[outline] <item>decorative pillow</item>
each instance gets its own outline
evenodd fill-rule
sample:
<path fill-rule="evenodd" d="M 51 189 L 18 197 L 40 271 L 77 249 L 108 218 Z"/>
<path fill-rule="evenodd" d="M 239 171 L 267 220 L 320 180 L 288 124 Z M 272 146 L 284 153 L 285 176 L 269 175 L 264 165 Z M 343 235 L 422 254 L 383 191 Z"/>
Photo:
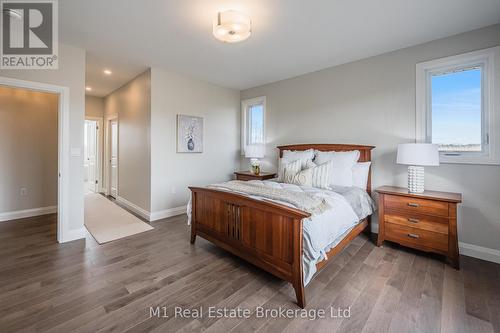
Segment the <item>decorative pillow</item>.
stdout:
<path fill-rule="evenodd" d="M 368 189 L 367 188 L 368 178 L 371 162 L 361 162 L 355 164 L 352 169 L 353 175 L 353 186 L 358 187 L 364 190 Z"/>
<path fill-rule="evenodd" d="M 284 166 L 284 180 L 282 180 L 286 183 L 293 183 L 295 176 L 301 171 L 302 167 L 302 161 L 300 160 L 296 160 L 296 161 L 289 163 Z"/>
<path fill-rule="evenodd" d="M 326 189 L 331 189 L 330 185 L 332 181 L 331 178 L 333 167 L 333 163 L 331 162 L 327 162 L 313 168 L 312 182 L 312 186 L 314 187 Z"/>
<path fill-rule="evenodd" d="M 328 189 L 330 189 L 329 185 L 331 181 L 330 180 L 331 170 L 333 166 L 331 161 L 318 166 L 310 160 L 307 160 L 307 168 L 297 173 L 292 177 L 289 178 L 289 172 L 288 165 L 285 171 L 285 182 L 294 184 L 302 186 L 307 186 Z M 298 164 L 298 161 L 294 162 Z M 297 170 L 295 169 L 293 172 Z"/>
<path fill-rule="evenodd" d="M 307 186 L 312 187 L 313 185 L 312 180 L 313 182 L 313 178 L 314 170 L 317 168 L 315 167 L 311 168 L 305 169 L 296 174 L 291 182 L 293 184 L 299 185 L 302 186 Z"/>
<path fill-rule="evenodd" d="M 278 181 L 284 182 L 284 169 L 287 164 L 294 161 L 298 160 L 302 160 L 302 168 L 305 168 L 307 160 L 314 160 L 314 150 L 312 149 L 303 151 L 299 151 L 283 150 L 283 157 L 279 159 L 278 168 Z"/>
<path fill-rule="evenodd" d="M 331 181 L 331 186 L 353 186 L 353 174 L 352 169 L 359 159 L 360 152 L 356 150 L 355 151 L 341 152 L 329 152 L 315 151 L 316 156 L 315 163 L 318 164 L 323 164 L 329 161 L 333 162 Z"/>

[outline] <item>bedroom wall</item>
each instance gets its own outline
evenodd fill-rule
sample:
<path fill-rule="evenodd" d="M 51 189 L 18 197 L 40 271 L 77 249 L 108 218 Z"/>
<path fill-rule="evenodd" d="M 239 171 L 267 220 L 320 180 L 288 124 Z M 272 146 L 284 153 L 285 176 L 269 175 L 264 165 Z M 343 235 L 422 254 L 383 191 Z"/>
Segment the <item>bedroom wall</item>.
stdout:
<path fill-rule="evenodd" d="M 118 115 L 118 162 L 119 166 L 118 173 L 118 199 L 122 198 L 148 213 L 151 205 L 151 169 L 150 138 L 151 116 L 151 71 L 147 70 L 107 96 L 105 100 L 105 125 L 111 116 Z M 104 183 L 108 184 L 107 176 Z M 107 125 L 105 127 L 107 133 Z"/>
<path fill-rule="evenodd" d="M 187 187 L 193 185 L 205 185 L 209 183 L 218 182 L 230 179 L 233 173 L 239 166 L 239 141 L 240 93 L 236 90 L 224 88 L 170 72 L 159 68 L 151 68 L 152 96 L 151 133 L 151 168 L 151 182 L 152 186 L 151 201 L 153 219 L 159 218 L 185 212 L 185 206 L 189 198 L 189 191 Z M 202 153 L 176 153 L 176 116 L 179 114 L 204 117 L 204 148 Z"/>
<path fill-rule="evenodd" d="M 30 81 L 39 82 L 61 86 L 69 88 L 70 125 L 69 136 L 69 144 L 70 148 L 83 149 L 83 137 L 85 106 L 85 51 L 79 48 L 60 43 L 59 46 L 59 70 L 0 70 L 0 76 Z M 73 156 L 69 157 L 69 188 L 69 232 L 67 240 L 81 238 L 85 237 L 84 223 L 83 190 L 83 154 L 79 156 Z"/>
<path fill-rule="evenodd" d="M 406 166 L 395 165 L 397 143 L 415 141 L 415 65 L 420 62 L 500 45 L 500 24 L 490 27 L 357 61 L 286 80 L 242 91 L 241 98 L 245 99 L 265 95 L 267 99 L 267 154 L 264 169 L 275 170 L 277 161 L 276 146 L 280 144 L 303 143 L 347 143 L 368 144 L 377 146 L 373 154 L 373 188 L 386 184 L 406 186 Z M 499 189 L 500 165 L 471 165 L 445 164 L 435 168 L 426 168 L 426 185 L 428 189 L 462 192 L 464 201 L 459 210 L 459 242 L 487 248 L 468 251 L 492 252 L 500 260 L 500 252 L 487 249 L 500 250 L 500 193 Z M 241 158 L 241 168 L 248 168 L 248 160 Z M 500 104 L 496 103 L 496 114 L 500 117 Z M 462 243 L 461 252 L 466 251 Z"/>
<path fill-rule="evenodd" d="M 0 184 L 0 214 L 14 211 L 57 206 L 58 168 L 58 95 L 22 89 L 18 89 L 0 86 Z M 27 190 L 26 195 L 21 195 L 21 187 Z"/>

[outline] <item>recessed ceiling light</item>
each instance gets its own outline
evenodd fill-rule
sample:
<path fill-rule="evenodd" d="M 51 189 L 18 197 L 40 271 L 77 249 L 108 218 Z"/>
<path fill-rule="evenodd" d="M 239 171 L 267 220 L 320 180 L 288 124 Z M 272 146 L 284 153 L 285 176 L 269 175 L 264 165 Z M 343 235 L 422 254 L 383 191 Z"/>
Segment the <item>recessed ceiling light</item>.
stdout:
<path fill-rule="evenodd" d="M 111 75 L 112 73 L 112 71 L 108 69 L 104 69 L 103 73 L 107 75 Z"/>
<path fill-rule="evenodd" d="M 224 12 L 219 12 L 217 16 L 213 22 L 213 34 L 215 38 L 221 41 L 230 43 L 234 43 L 239 42 L 245 40 L 250 37 L 251 33 L 251 22 L 250 17 L 242 13 L 235 11 L 226 11 Z"/>
<path fill-rule="evenodd" d="M 90 86 L 86 86 L 88 87 L 85 87 L 85 90 L 90 92 L 91 90 L 92 92 L 92 88 Z"/>

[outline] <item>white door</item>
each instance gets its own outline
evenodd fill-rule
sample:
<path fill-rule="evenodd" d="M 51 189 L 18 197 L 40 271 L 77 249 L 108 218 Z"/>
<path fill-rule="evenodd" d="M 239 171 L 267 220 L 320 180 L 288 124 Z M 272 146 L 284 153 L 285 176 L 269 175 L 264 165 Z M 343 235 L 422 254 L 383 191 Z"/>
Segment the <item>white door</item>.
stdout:
<path fill-rule="evenodd" d="M 96 169 L 97 167 L 97 121 L 91 120 L 85 120 L 85 141 L 84 164 L 86 173 L 86 177 L 87 189 L 92 192 L 98 192 L 97 175 L 98 173 Z"/>
<path fill-rule="evenodd" d="M 110 195 L 115 198 L 118 194 L 118 124 L 116 120 L 112 120 L 110 123 L 111 153 L 110 160 L 110 185 L 111 189 L 110 191 Z"/>

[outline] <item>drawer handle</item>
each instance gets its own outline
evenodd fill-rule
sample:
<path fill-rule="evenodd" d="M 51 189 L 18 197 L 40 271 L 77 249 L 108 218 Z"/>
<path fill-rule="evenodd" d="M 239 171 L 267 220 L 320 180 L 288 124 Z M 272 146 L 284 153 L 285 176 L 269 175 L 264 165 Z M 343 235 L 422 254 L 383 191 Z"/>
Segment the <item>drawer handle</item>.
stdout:
<path fill-rule="evenodd" d="M 410 233 L 409 232 L 408 237 L 418 239 L 419 237 L 419 235 Z"/>
<path fill-rule="evenodd" d="M 419 204 L 415 203 L 408 203 L 407 205 L 411 207 L 419 207 Z"/>
<path fill-rule="evenodd" d="M 413 223 L 419 223 L 419 219 L 409 218 L 408 217 L 408 222 Z"/>

